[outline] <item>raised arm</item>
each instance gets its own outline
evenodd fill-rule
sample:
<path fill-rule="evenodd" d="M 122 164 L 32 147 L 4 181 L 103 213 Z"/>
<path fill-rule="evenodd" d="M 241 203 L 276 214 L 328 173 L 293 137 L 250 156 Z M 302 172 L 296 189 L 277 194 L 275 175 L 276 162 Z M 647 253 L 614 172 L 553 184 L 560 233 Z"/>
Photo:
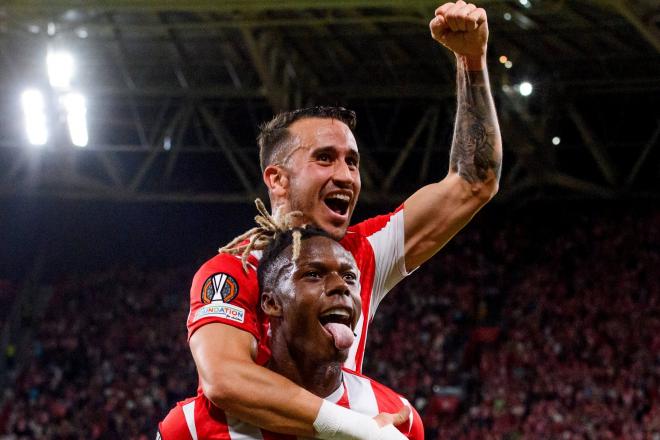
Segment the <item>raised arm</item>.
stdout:
<path fill-rule="evenodd" d="M 449 173 L 439 182 L 425 186 L 412 195 L 404 204 L 405 259 L 407 270 L 415 268 L 432 256 L 441 248 L 473 217 L 476 212 L 497 193 L 502 157 L 502 144 L 496 112 L 490 89 L 486 60 L 488 31 L 486 11 L 464 1 L 443 4 L 435 12 L 435 17 L 430 23 L 432 37 L 455 53 L 457 62 L 457 93 L 458 103 L 454 134 L 450 155 Z"/>

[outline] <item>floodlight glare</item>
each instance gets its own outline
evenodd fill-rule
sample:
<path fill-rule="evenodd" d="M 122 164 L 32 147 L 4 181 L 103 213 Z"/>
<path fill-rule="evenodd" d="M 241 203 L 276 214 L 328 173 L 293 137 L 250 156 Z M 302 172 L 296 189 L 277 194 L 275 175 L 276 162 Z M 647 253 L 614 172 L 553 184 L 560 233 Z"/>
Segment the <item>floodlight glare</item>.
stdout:
<path fill-rule="evenodd" d="M 83 95 L 78 93 L 70 93 L 62 97 L 62 103 L 66 111 L 68 128 L 71 141 L 75 146 L 84 147 L 88 145 L 88 134 L 86 118 L 86 112 L 87 112 L 85 99 Z"/>
<path fill-rule="evenodd" d="M 43 95 L 40 91 L 33 89 L 28 89 L 21 94 L 21 101 L 23 109 L 28 140 L 33 145 L 45 145 L 48 139 L 48 135 L 47 122 L 45 112 L 45 103 Z"/>
<path fill-rule="evenodd" d="M 70 53 L 63 51 L 49 51 L 47 57 L 47 66 L 49 81 L 52 87 L 58 89 L 69 89 L 74 70 L 74 61 L 72 56 Z"/>
<path fill-rule="evenodd" d="M 552 142 L 555 146 L 560 144 L 561 140 L 560 137 L 555 136 L 555 137 L 552 138 Z"/>
<path fill-rule="evenodd" d="M 523 96 L 528 96 L 532 93 L 533 89 L 533 87 L 531 83 L 524 81 L 526 82 L 522 82 L 519 86 L 519 93 Z"/>

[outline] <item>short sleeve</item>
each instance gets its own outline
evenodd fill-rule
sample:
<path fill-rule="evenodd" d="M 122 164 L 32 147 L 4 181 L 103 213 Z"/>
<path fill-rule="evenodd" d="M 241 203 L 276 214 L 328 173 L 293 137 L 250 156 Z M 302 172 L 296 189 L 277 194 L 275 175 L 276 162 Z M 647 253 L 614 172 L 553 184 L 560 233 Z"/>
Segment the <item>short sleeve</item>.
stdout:
<path fill-rule="evenodd" d="M 202 265 L 194 276 L 190 291 L 190 309 L 187 322 L 188 334 L 188 340 L 195 331 L 204 325 L 217 322 L 229 325 L 251 333 L 258 341 L 260 336 L 258 320 L 259 293 L 255 267 L 248 264 L 248 272 L 245 271 L 239 258 L 226 254 L 219 254 Z"/>
<path fill-rule="evenodd" d="M 372 250 L 375 265 L 370 309 L 372 318 L 379 304 L 387 293 L 399 282 L 409 274 L 405 267 L 404 208 L 402 204 L 398 209 L 389 214 L 378 216 L 367 220 L 356 225 L 350 229 L 366 238 Z"/>

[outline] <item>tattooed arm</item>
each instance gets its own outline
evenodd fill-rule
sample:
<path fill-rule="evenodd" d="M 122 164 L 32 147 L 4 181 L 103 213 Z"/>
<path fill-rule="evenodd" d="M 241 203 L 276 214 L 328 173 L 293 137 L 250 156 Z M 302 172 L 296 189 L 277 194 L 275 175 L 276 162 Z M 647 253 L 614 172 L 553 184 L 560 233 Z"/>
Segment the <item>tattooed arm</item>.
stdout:
<path fill-rule="evenodd" d="M 477 184 L 487 182 L 492 179 L 499 180 L 502 156 L 501 140 L 495 107 L 491 94 L 485 62 L 482 70 L 468 70 L 468 62 L 461 57 L 457 57 L 457 85 L 458 103 L 455 129 L 450 156 L 450 169 L 471 184 Z"/>
<path fill-rule="evenodd" d="M 450 168 L 446 177 L 439 182 L 423 187 L 405 201 L 404 209 L 405 263 L 408 270 L 415 268 L 432 256 L 448 242 L 497 192 L 502 160 L 502 144 L 496 112 L 490 89 L 486 64 L 486 50 L 488 35 L 487 17 L 485 11 L 463 1 L 445 4 L 438 8 L 430 26 L 433 37 L 456 54 L 457 64 L 457 91 L 458 103 L 454 135 L 450 155 Z"/>

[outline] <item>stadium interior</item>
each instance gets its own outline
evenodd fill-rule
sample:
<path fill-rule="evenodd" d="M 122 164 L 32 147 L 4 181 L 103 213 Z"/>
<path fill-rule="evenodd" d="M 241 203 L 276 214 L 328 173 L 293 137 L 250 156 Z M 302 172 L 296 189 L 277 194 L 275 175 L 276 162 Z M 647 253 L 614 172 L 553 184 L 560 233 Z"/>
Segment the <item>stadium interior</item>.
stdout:
<path fill-rule="evenodd" d="M 363 186 L 354 221 L 394 209 L 418 188 L 446 175 L 456 107 L 454 57 L 429 36 L 428 22 L 439 2 L 424 0 L 186 0 L 12 0 L 0 2 L 0 386 L 0 439 L 153 439 L 157 423 L 178 399 L 194 394 L 198 379 L 186 340 L 189 287 L 196 268 L 222 245 L 253 223 L 255 197 L 267 198 L 260 175 L 256 142 L 257 126 L 278 111 L 319 104 L 344 106 L 356 110 Z M 489 72 L 503 137 L 505 155 L 499 194 L 438 255 L 394 289 L 379 308 L 369 335 L 365 372 L 406 396 L 423 416 L 427 439 L 660 439 L 660 6 L 656 0 L 481 0 L 489 20 Z"/>

